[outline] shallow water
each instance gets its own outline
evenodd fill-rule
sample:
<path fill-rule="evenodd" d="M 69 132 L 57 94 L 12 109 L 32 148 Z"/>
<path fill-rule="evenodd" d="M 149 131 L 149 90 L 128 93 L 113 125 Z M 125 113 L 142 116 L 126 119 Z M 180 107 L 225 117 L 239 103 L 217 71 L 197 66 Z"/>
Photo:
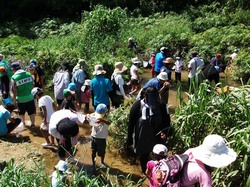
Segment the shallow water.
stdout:
<path fill-rule="evenodd" d="M 139 163 L 137 160 L 137 165 L 130 166 L 129 160 L 125 159 L 111 151 L 107 147 L 107 152 L 105 157 L 105 161 L 107 165 L 111 168 L 109 173 L 112 175 L 121 175 L 133 174 L 133 180 L 138 181 L 141 177 L 141 173 Z M 80 131 L 79 136 L 80 134 L 79 142 L 76 147 L 77 150 L 74 158 L 80 161 L 77 168 L 83 167 L 90 171 L 92 163 L 91 161 L 90 138 L 91 130 L 91 126 L 87 124 L 80 125 Z M 41 144 L 45 142 L 45 141 L 40 132 L 39 127 L 42 119 L 40 115 L 36 115 L 36 127 L 33 129 L 27 129 L 19 133 L 24 136 L 29 136 L 31 143 L 41 149 Z M 46 170 L 48 173 L 52 173 L 54 167 L 58 161 L 57 152 L 56 148 L 47 149 L 47 148 L 44 155 Z M 170 112 L 174 113 L 175 108 L 178 106 L 178 102 L 176 98 L 176 87 L 175 83 L 173 83 L 169 93 L 169 104 Z M 182 84 L 184 87 L 184 91 L 187 91 L 187 87 L 188 81 L 187 76 L 188 72 L 183 71 L 182 76 Z M 150 69 L 144 69 L 143 78 L 143 84 L 151 77 Z M 240 84 L 232 81 L 229 83 L 234 86 L 238 86 Z M 221 79 L 224 85 L 227 81 L 227 78 L 223 78 L 223 74 Z M 97 166 L 99 165 L 100 161 L 99 157 L 97 157 Z M 146 179 L 143 186 L 147 186 L 148 182 Z M 174 80 L 174 71 L 172 74 L 172 80 Z M 183 93 L 184 97 L 187 99 L 187 95 Z M 29 120 L 28 116 L 26 116 L 26 119 Z M 39 113 L 38 108 L 36 113 Z M 99 171 L 104 172 L 103 169 Z"/>

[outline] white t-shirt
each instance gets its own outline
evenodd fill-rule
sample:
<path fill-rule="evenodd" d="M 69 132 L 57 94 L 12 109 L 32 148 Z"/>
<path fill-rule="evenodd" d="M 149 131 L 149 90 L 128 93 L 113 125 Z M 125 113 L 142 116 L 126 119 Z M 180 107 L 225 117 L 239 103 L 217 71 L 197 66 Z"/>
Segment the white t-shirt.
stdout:
<path fill-rule="evenodd" d="M 138 80 L 137 73 L 135 73 L 139 71 L 138 70 L 137 66 L 136 66 L 133 64 L 130 69 L 130 71 L 131 79 Z"/>
<path fill-rule="evenodd" d="M 108 134 L 108 125 L 104 123 L 99 123 L 101 124 L 97 126 L 93 126 L 92 129 L 92 131 L 91 136 L 96 138 L 105 139 L 107 138 Z M 90 115 L 92 115 L 96 114 L 94 113 L 92 114 Z"/>
<path fill-rule="evenodd" d="M 182 60 L 177 60 L 175 63 L 175 72 L 180 73 L 181 73 L 183 64 Z"/>
<path fill-rule="evenodd" d="M 60 139 L 61 135 L 59 133 L 56 128 L 59 121 L 65 118 L 69 118 L 71 120 L 75 122 L 78 122 L 78 118 L 76 113 L 74 113 L 67 109 L 62 109 L 64 110 L 60 110 L 55 112 L 51 115 L 49 126 L 49 134 L 58 139 Z"/>
<path fill-rule="evenodd" d="M 189 71 L 188 77 L 190 78 L 194 77 L 197 72 L 198 74 L 202 66 L 204 66 L 204 61 L 198 57 L 195 57 L 189 61 L 188 68 L 191 68 L 190 73 Z"/>
<path fill-rule="evenodd" d="M 234 52 L 234 53 L 230 55 L 230 58 L 233 60 L 238 54 Z"/>
<path fill-rule="evenodd" d="M 115 74 L 113 73 L 111 77 L 112 80 L 114 78 L 115 79 L 115 83 L 119 86 L 119 90 L 116 90 L 116 94 L 119 95 L 123 95 L 121 96 L 125 97 L 125 93 L 123 87 L 124 83 L 125 84 L 124 80 L 121 75 L 122 74 Z"/>
<path fill-rule="evenodd" d="M 50 96 L 46 95 L 44 96 L 42 96 L 38 101 L 38 107 L 40 107 L 45 106 L 47 111 L 47 117 L 46 122 L 49 122 L 50 120 L 51 115 L 54 113 L 53 104 L 54 101 L 53 100 Z"/>

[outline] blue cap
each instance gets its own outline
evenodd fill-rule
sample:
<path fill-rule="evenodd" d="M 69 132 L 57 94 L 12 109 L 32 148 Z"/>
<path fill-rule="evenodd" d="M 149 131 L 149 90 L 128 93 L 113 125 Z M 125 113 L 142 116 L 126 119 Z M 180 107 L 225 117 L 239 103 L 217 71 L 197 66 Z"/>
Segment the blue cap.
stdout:
<path fill-rule="evenodd" d="M 15 63 L 14 61 L 11 65 L 11 68 L 15 70 L 20 68 L 20 64 L 17 60 Z"/>
<path fill-rule="evenodd" d="M 75 83 L 71 83 L 68 85 L 68 89 L 72 91 L 75 91 L 76 89 L 76 84 Z"/>
<path fill-rule="evenodd" d="M 99 114 L 103 114 L 107 113 L 108 109 L 106 105 L 104 104 L 99 104 L 98 106 L 97 104 L 96 111 L 95 112 Z"/>

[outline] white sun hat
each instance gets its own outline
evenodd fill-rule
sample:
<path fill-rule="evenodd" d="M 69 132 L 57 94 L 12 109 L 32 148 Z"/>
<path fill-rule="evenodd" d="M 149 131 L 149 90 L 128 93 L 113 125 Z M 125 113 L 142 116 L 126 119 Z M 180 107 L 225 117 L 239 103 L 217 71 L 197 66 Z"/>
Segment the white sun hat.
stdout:
<path fill-rule="evenodd" d="M 223 138 L 220 136 L 216 134 L 211 134 L 206 137 L 201 145 L 195 148 L 193 148 L 192 152 L 195 159 L 202 161 L 205 164 L 212 167 L 218 168 L 225 167 L 236 160 L 237 154 L 234 150 L 227 147 L 225 142 Z"/>
<path fill-rule="evenodd" d="M 157 77 L 157 79 L 166 81 L 167 79 L 168 81 L 168 74 L 165 72 L 160 72 L 160 73 Z"/>

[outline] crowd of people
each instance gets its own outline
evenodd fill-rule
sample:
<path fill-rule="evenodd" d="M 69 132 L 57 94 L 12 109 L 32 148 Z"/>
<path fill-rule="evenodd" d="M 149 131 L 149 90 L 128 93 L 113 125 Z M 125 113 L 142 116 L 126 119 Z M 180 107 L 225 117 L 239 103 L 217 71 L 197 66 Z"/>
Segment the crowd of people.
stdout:
<path fill-rule="evenodd" d="M 15 61 L 10 64 L 5 60 L 3 55 L 0 54 L 0 61 L 1 89 L 3 105 L 0 106 L 0 136 L 11 136 L 11 132 L 21 123 L 25 126 L 32 128 L 37 126 L 35 121 L 36 105 L 43 114 L 42 122 L 40 126 L 41 133 L 46 141 L 41 147 L 55 146 L 57 143 L 59 162 L 56 168 L 65 172 L 66 168 L 65 163 L 74 161 L 72 149 L 73 140 L 77 140 L 80 125 L 87 119 L 92 127 L 91 140 L 92 160 L 94 170 L 96 166 L 96 154 L 101 158 L 101 168 L 107 167 L 104 161 L 106 145 L 106 139 L 108 135 L 108 126 L 112 122 L 106 117 L 111 109 L 120 107 L 128 97 L 137 97 L 129 113 L 127 143 L 128 147 L 132 148 L 134 153 L 131 164 L 135 164 L 137 156 L 139 157 L 142 172 L 150 178 L 150 186 L 162 186 L 160 177 L 155 183 L 155 176 L 153 177 L 154 167 L 160 159 L 165 159 L 167 156 L 167 149 L 164 145 L 166 138 L 170 132 L 170 124 L 171 120 L 168 111 L 168 101 L 169 91 L 172 82 L 171 77 L 172 71 L 175 72 L 175 83 L 181 82 L 181 74 L 184 64 L 181 56 L 176 56 L 175 59 L 169 56 L 167 47 L 161 47 L 159 53 L 150 53 L 150 59 L 152 78 L 142 85 L 139 70 L 142 61 L 137 57 L 131 59 L 131 65 L 130 69 L 125 66 L 123 62 L 116 62 L 114 65 L 114 71 L 110 78 L 105 77 L 106 73 L 101 63 L 94 66 L 93 76 L 90 80 L 87 63 L 81 58 L 70 73 L 68 63 L 63 63 L 55 73 L 53 78 L 54 94 L 55 101 L 50 96 L 45 94 L 44 73 L 37 60 L 32 59 L 27 67 L 23 67 L 19 61 Z M 189 150 L 183 154 L 189 155 L 187 163 L 183 168 L 184 174 L 180 180 L 183 186 L 191 186 L 197 182 L 202 186 L 211 186 L 211 167 L 222 167 L 227 165 L 236 159 L 236 153 L 226 147 L 224 140 L 219 135 L 209 135 L 204 141 L 201 147 Z M 191 59 L 188 64 L 188 78 L 190 86 L 200 72 L 206 73 L 205 78 L 216 83 L 219 81 L 219 72 L 226 70 L 224 65 L 220 60 L 221 54 L 217 54 L 211 60 L 209 66 L 205 67 L 203 59 L 194 50 L 191 54 Z M 214 163 L 213 158 L 220 158 L 221 154 L 225 154 L 225 164 L 218 162 Z M 137 52 L 137 47 L 135 42 L 130 38 L 128 47 Z M 25 122 L 25 113 L 27 112 L 32 123 L 29 127 Z M 127 83 L 122 76 L 129 70 L 130 79 Z M 230 64 L 237 55 L 238 49 L 230 57 Z M 19 114 L 20 118 L 14 118 L 12 115 L 13 111 Z M 154 161 L 150 162 L 150 154 L 153 150 L 154 156 Z M 84 115 L 78 116 L 84 103 Z M 93 106 L 94 112 L 90 114 L 90 102 Z M 216 150 L 225 151 L 218 156 Z M 208 146 L 207 141 L 213 142 Z M 200 153 L 196 150 L 203 150 Z"/>

